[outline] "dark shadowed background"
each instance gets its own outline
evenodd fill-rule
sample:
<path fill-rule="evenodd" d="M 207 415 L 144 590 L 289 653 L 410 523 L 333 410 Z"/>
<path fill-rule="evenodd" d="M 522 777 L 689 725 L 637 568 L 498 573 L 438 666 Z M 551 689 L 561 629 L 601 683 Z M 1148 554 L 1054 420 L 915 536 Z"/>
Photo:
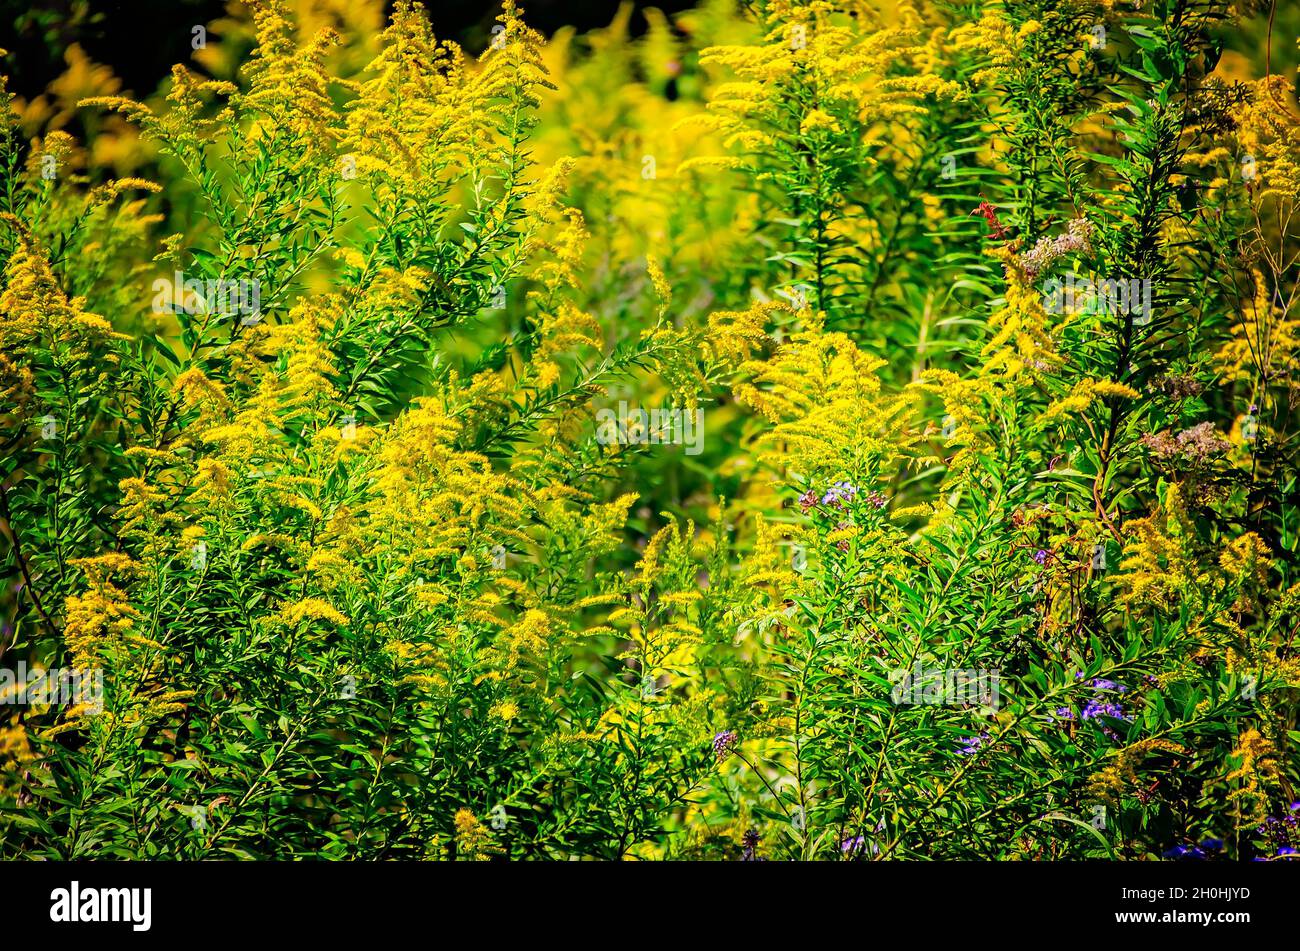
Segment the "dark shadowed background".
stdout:
<path fill-rule="evenodd" d="M 4 62 L 12 91 L 30 99 L 65 69 L 61 51 L 77 42 L 94 61 L 110 66 L 131 94 L 148 95 L 175 63 L 190 60 L 191 28 L 225 15 L 226 0 L 0 0 L 0 46 L 9 52 Z M 500 3 L 485 0 L 429 0 L 425 3 L 438 37 L 456 40 L 470 52 L 485 48 Z M 528 25 L 547 34 L 561 26 L 575 26 L 580 32 L 609 24 L 621 4 L 615 0 L 526 0 L 522 4 Z M 649 4 L 639 0 L 627 4 L 636 8 L 655 7 L 669 13 L 690 8 L 690 0 L 657 0 Z M 634 16 L 633 29 L 639 29 L 644 21 Z"/>

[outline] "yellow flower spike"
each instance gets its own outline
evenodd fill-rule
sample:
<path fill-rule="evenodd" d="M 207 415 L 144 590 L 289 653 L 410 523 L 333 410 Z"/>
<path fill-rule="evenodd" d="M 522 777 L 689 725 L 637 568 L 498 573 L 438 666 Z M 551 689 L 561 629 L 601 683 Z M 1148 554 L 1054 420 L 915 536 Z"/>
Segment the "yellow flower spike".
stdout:
<path fill-rule="evenodd" d="M 469 809 L 461 808 L 454 815 L 456 857 L 470 861 L 488 861 L 493 855 L 500 854 L 502 850 L 494 843 L 492 834 L 474 815 Z"/>

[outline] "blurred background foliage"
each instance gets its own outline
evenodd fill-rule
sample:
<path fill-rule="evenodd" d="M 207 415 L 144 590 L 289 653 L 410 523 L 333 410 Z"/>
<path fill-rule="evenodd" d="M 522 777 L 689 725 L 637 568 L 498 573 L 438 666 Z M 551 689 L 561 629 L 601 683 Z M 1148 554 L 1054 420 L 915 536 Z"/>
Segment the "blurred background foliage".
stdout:
<path fill-rule="evenodd" d="M 1144 856 L 1226 828 L 1231 807 L 1236 856 L 1264 851 L 1248 823 L 1294 797 L 1296 402 L 1291 398 L 1289 331 L 1278 329 L 1280 370 L 1261 355 L 1245 314 L 1266 312 L 1269 327 L 1288 327 L 1294 267 L 1277 267 L 1266 279 L 1241 241 L 1257 210 L 1258 242 L 1294 252 L 1285 203 L 1242 187 L 1234 83 L 1292 80 L 1300 8 L 1249 4 L 1236 20 L 1213 4 L 1161 0 L 1157 14 L 1187 25 L 1156 35 L 1138 5 L 1014 2 L 889 4 L 826 19 L 851 38 L 823 74 L 788 66 L 786 29 L 802 22 L 801 4 L 531 3 L 524 20 L 547 37 L 535 52 L 553 88 L 540 96 L 521 149 L 538 171 L 569 167 L 562 203 L 581 211 L 581 228 L 548 210 L 512 217 L 499 255 L 444 276 L 482 305 L 505 280 L 501 305 L 465 306 L 446 322 L 381 341 L 388 360 L 356 407 L 356 423 L 395 441 L 373 460 L 394 509 L 404 454 L 418 460 L 454 417 L 459 450 L 489 459 L 446 493 L 483 502 L 499 530 L 532 531 L 502 594 L 467 550 L 436 582 L 483 598 L 457 622 L 507 609 L 510 635 L 436 661 L 461 679 L 409 722 L 413 760 L 426 767 L 378 781 L 397 713 L 374 710 L 315 727 L 262 824 L 240 817 L 238 854 L 267 855 L 269 825 L 280 823 L 295 854 Z M 73 3 L 14 8 L 3 45 L 21 138 L 57 145 L 78 190 L 130 175 L 166 184 L 119 215 L 89 214 L 78 244 L 59 242 L 79 225 L 81 208 L 52 202 L 31 226 L 55 251 L 54 269 L 88 310 L 136 343 L 143 376 L 183 379 L 168 365 L 194 329 L 150 309 L 152 279 L 172 273 L 175 236 L 209 249 L 225 239 L 210 198 L 245 182 L 196 174 L 119 113 L 82 100 L 131 94 L 168 116 L 172 63 L 216 81 L 240 81 L 258 40 L 251 12 L 242 5 Z M 118 525 L 123 481 L 153 463 L 119 458 L 127 426 L 103 376 L 85 400 L 70 398 L 90 434 L 73 458 L 23 460 L 56 493 L 79 487 L 54 537 L 80 553 L 149 544 Z M 1046 327 L 1024 256 L 1088 219 L 1094 240 L 1069 245 L 1077 261 L 1164 282 L 1158 322 L 1138 359 L 1131 324 L 1117 332 L 1094 314 Z M 202 683 L 211 723 L 176 725 L 164 703 L 151 739 L 174 776 L 189 746 L 256 763 L 220 719 L 250 717 L 259 755 L 310 722 L 320 686 L 297 669 L 257 710 L 230 709 L 221 679 L 240 667 L 184 669 Z M 925 645 L 952 666 L 993 659 L 1025 689 L 989 727 L 962 710 L 896 712 L 884 698 L 884 663 L 906 668 Z M 279 248 L 285 354 L 236 352 L 219 376 L 258 416 L 248 371 L 301 372 L 290 334 L 317 332 L 308 302 L 340 287 L 364 296 L 357 260 Z M 356 83 L 381 50 L 391 5 L 295 0 L 286 5 L 301 53 L 324 26 L 342 42 L 319 53 L 334 108 L 359 100 Z M 589 406 L 703 404 L 708 434 L 703 453 L 591 451 Z M 444 267 L 464 245 L 375 239 L 376 218 L 333 217 L 346 200 L 365 207 L 368 183 L 324 190 L 309 227 L 322 246 Z M 334 617 L 312 598 L 282 608 L 276 598 L 316 581 L 269 556 L 255 582 L 230 582 L 260 613 L 251 631 Z M 377 646 L 349 640 L 406 622 L 409 590 L 348 595 L 355 633 L 302 644 L 330 660 Z M 499 159 L 457 155 L 440 169 L 447 229 L 482 235 L 492 222 L 467 171 Z M 429 3 L 433 35 L 489 50 L 499 8 Z M 335 462 L 321 444 L 350 406 L 299 405 L 291 458 Z M 544 702 L 512 679 L 520 643 L 535 650 L 560 628 L 575 637 L 544 659 Z M 25 624 L 25 649 L 48 658 L 65 646 L 41 633 L 19 585 L 8 585 L 0 610 Z M 1089 684 L 1142 694 L 1142 715 L 1096 720 Z M 526 833 L 499 849 L 484 824 L 498 801 L 528 814 Z M 60 549 L 58 602 L 106 591 L 92 570 L 65 572 Z M 202 655 L 228 604 L 177 620 Z M 326 773 L 343 737 L 352 770 L 317 801 L 305 778 Z M 323 182 L 279 156 L 253 163 L 253 180 L 282 160 L 293 199 Z M 1242 702 L 1247 661 L 1266 671 L 1269 701 L 1262 713 Z M 146 847 L 208 854 L 153 814 L 161 831 Z M 22 833 L 55 853 L 66 828 L 33 820 Z M 1269 435 L 1253 456 L 1241 426 L 1266 405 Z M 397 291 L 368 313 L 387 334 L 406 303 Z M 524 485 L 557 493 L 526 517 L 511 507 Z M 132 407 L 158 436 L 174 417 L 159 403 Z M 366 364 L 365 344 L 338 334 L 337 363 Z M 260 495 L 240 517 L 300 519 Z M 1119 846 L 1079 818 L 1113 808 Z M 1109 59 L 1086 52 L 1093 20 L 1109 24 Z M 394 709 L 411 685 L 374 672 Z M 402 523 L 416 549 L 434 524 Z M 442 589 L 409 597 L 440 610 Z M 364 563 L 387 584 L 387 560 Z M 154 593 L 175 610 L 166 577 Z"/>

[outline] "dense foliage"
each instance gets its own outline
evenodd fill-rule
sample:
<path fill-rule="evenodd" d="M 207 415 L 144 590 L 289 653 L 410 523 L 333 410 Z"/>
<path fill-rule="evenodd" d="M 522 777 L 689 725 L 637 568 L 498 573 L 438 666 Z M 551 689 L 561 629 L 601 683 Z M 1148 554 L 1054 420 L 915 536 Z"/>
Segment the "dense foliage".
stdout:
<path fill-rule="evenodd" d="M 434 37 L 438 12 L 401 0 L 385 25 L 380 4 L 261 0 L 218 22 L 155 97 L 136 102 L 74 48 L 69 78 L 37 101 L 11 95 L 0 123 L 0 530 L 0 660 L 0 855 L 36 858 L 1020 858 L 1288 857 L 1299 844 L 1300 538 L 1298 470 L 1300 111 L 1278 11 L 1216 0 L 706 1 L 671 20 L 651 9 L 637 32 L 629 9 L 591 36 L 534 34 L 509 0 L 481 57 Z M 15 674 L 26 670 L 101 672 L 103 694 L 35 698 Z"/>

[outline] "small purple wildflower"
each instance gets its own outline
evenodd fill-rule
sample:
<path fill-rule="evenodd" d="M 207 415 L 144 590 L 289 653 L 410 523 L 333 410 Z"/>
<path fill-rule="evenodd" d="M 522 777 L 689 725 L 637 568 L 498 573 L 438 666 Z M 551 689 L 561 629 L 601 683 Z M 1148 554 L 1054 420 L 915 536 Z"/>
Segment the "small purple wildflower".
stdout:
<path fill-rule="evenodd" d="M 1087 720 L 1103 716 L 1119 720 L 1127 721 L 1131 720 L 1118 700 L 1112 701 L 1104 697 L 1105 692 L 1124 694 L 1129 688 L 1115 681 L 1103 678 L 1092 678 L 1087 686 L 1102 693 L 1089 699 L 1079 712 L 1078 719 Z M 1055 712 L 1056 717 L 1065 720 L 1077 719 L 1069 707 L 1058 707 Z M 1118 735 L 1106 727 L 1102 727 L 1107 735 L 1114 739 L 1118 739 Z M 1074 671 L 1075 680 L 1084 680 L 1085 674 L 1081 671 Z"/>
<path fill-rule="evenodd" d="M 713 739 L 713 749 L 718 760 L 724 760 L 732 752 L 738 741 L 738 737 L 736 733 L 730 730 L 725 730 L 716 734 Z"/>
<path fill-rule="evenodd" d="M 1033 556 L 1033 560 L 1040 566 L 1046 563 L 1049 557 L 1049 552 L 1044 549 L 1038 549 Z"/>
<path fill-rule="evenodd" d="M 845 838 L 841 844 L 841 851 L 846 854 L 855 854 L 862 851 L 865 847 L 866 843 L 865 837 L 861 835 Z"/>
<path fill-rule="evenodd" d="M 968 738 L 964 741 L 965 745 L 958 751 L 960 755 L 971 755 L 978 752 L 984 743 L 989 739 L 990 735 L 987 731 L 983 731 L 979 734 Z"/>
<path fill-rule="evenodd" d="M 1081 719 L 1091 719 L 1101 716 L 1105 716 L 1120 720 L 1128 720 L 1121 704 L 1105 702 L 1095 698 L 1089 700 L 1081 712 Z"/>
<path fill-rule="evenodd" d="M 751 828 L 746 830 L 742 838 L 743 851 L 741 861 L 756 861 L 756 850 L 760 837 L 756 830 Z"/>
<path fill-rule="evenodd" d="M 1101 690 L 1107 690 L 1122 693 L 1127 692 L 1127 687 L 1119 684 L 1114 681 L 1099 678 L 1091 681 L 1091 685 L 1094 689 Z"/>
<path fill-rule="evenodd" d="M 822 505 L 834 505 L 838 507 L 843 507 L 843 503 L 857 495 L 858 489 L 849 482 L 841 481 L 833 484 L 820 500 Z"/>

